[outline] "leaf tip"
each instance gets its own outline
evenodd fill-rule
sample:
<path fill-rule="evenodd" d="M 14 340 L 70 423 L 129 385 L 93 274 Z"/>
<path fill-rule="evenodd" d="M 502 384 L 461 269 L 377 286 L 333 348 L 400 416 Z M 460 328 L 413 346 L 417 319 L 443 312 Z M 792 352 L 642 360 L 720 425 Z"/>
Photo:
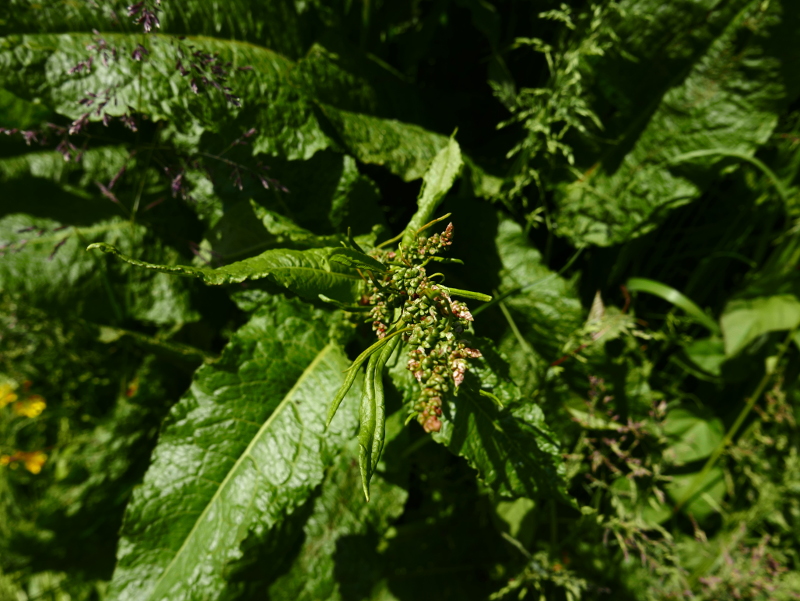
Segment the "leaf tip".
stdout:
<path fill-rule="evenodd" d="M 100 242 L 101 243 L 93 243 L 87 246 L 85 250 L 90 251 L 97 249 L 107 253 L 114 252 L 115 249 L 109 244 Z"/>

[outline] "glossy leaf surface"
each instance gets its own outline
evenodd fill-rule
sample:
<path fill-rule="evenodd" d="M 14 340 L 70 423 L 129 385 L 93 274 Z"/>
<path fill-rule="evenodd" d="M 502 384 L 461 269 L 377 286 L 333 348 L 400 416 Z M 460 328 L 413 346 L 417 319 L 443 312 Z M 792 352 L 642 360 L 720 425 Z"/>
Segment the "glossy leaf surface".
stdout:
<path fill-rule="evenodd" d="M 340 444 L 352 435 L 356 416 L 343 410 L 325 434 L 324 429 L 325 399 L 339 387 L 347 361 L 342 352 L 326 340 L 327 327 L 325 314 L 304 307 L 297 302 L 277 301 L 262 310 L 235 334 L 216 364 L 199 368 L 190 390 L 169 414 L 145 480 L 134 496 L 126 516 L 118 563 L 111 588 L 111 598 L 123 600 L 213 599 L 225 589 L 224 566 L 241 556 L 240 543 L 252 532 L 263 534 L 304 502 L 321 481 Z"/>

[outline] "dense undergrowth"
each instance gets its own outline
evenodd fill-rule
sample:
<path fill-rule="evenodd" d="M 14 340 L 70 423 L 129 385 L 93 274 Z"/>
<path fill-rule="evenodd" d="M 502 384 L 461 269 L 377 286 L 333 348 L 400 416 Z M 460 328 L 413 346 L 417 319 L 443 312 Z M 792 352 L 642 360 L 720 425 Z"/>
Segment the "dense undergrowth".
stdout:
<path fill-rule="evenodd" d="M 800 6 L 790 0 L 634 0 L 559 3 L 545 0 L 310 0 L 58 1 L 6 0 L 0 7 L 0 272 L 0 601 L 69 600 L 399 599 L 796 599 L 800 597 L 800 450 L 797 377 L 800 366 L 799 75 Z"/>

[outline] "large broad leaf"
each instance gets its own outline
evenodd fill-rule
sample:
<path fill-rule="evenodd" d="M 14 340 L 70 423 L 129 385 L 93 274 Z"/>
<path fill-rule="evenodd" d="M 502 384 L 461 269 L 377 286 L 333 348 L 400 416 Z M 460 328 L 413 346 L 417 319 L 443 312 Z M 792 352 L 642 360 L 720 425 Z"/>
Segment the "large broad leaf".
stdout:
<path fill-rule="evenodd" d="M 557 441 L 546 425 L 544 414 L 537 405 L 530 404 L 520 411 L 510 412 L 499 409 L 493 400 L 480 394 L 480 389 L 476 382 L 466 382 L 464 391 L 460 391 L 459 396 L 448 403 L 452 427 L 446 427 L 434 438 L 453 452 L 465 458 L 483 480 L 503 497 L 530 497 L 554 495 L 562 497 L 564 493 L 562 462 Z"/>
<path fill-rule="evenodd" d="M 225 202 L 219 198 L 205 198 L 205 215 L 213 224 L 201 246 L 209 248 L 212 255 L 227 263 L 252 256 L 270 248 L 288 248 L 297 250 L 337 246 L 346 239 L 345 233 L 350 230 L 355 234 L 364 234 L 383 221 L 383 214 L 377 202 L 378 195 L 374 185 L 368 178 L 358 173 L 355 160 L 351 157 L 326 151 L 317 154 L 307 161 L 272 161 L 270 173 L 290 192 L 258 193 L 259 200 L 238 200 L 243 194 L 237 190 L 233 196 L 238 202 Z"/>
<path fill-rule="evenodd" d="M 384 221 L 384 214 L 378 204 L 379 195 L 377 187 L 370 179 L 359 172 L 355 159 L 329 150 L 316 153 L 311 159 L 289 161 L 273 158 L 269 160 L 269 176 L 280 184 L 265 190 L 261 184 L 244 179 L 244 189 L 213 182 L 206 174 L 193 173 L 194 181 L 192 196 L 195 202 L 189 204 L 212 229 L 206 236 L 212 248 L 226 260 L 237 260 L 245 257 L 240 254 L 259 252 L 274 247 L 337 246 L 339 241 L 320 245 L 321 237 L 310 244 L 305 244 L 296 236 L 288 234 L 290 229 L 308 230 L 303 236 L 310 242 L 311 233 L 328 237 L 335 232 L 343 234 L 349 229 L 355 234 L 363 234 Z M 277 215 L 277 219 L 262 218 L 262 209 Z M 248 210 L 248 200 L 252 201 L 254 210 Z"/>
<path fill-rule="evenodd" d="M 381 165 L 407 182 L 424 176 L 437 155 L 446 148 L 451 148 L 448 155 L 457 174 L 461 168 L 454 165 L 462 161 L 469 166 L 469 174 L 474 193 L 480 197 L 493 198 L 499 195 L 503 180 L 488 173 L 469 157 L 459 155 L 458 161 L 452 148 L 454 141 L 443 135 L 429 131 L 415 124 L 344 110 L 321 103 L 320 108 L 332 125 L 345 149 L 363 163 Z"/>
<path fill-rule="evenodd" d="M 306 500 L 321 482 L 340 445 L 352 437 L 355 425 L 354 402 L 348 402 L 325 433 L 324 416 L 328 401 L 340 386 L 348 361 L 342 351 L 327 341 L 327 315 L 296 302 L 278 300 L 263 308 L 234 335 L 217 363 L 199 368 L 190 390 L 169 414 L 143 484 L 130 503 L 122 533 L 118 565 L 111 584 L 111 599 L 132 600 L 216 599 L 225 587 L 225 566 L 241 557 L 240 544 L 250 535 L 267 536 L 270 529 Z"/>
<path fill-rule="evenodd" d="M 535 498 L 540 495 L 555 495 L 564 498 L 564 467 L 558 442 L 547 426 L 543 412 L 539 406 L 531 402 L 520 403 L 518 390 L 501 371 L 508 369 L 494 352 L 490 341 L 483 339 L 477 344 L 489 361 L 483 361 L 469 373 L 457 396 L 448 399 L 446 410 L 448 417 L 439 433 L 433 437 L 453 452 L 465 458 L 483 480 L 502 496 Z M 496 399 L 481 395 L 481 389 L 490 392 Z M 497 400 L 511 406 L 507 408 L 498 407 Z"/>
<path fill-rule="evenodd" d="M 507 362 L 497 354 L 492 342 L 484 337 L 471 341 L 485 356 L 481 359 L 472 361 L 464 383 L 459 388 L 457 396 L 449 394 L 445 397 L 441 431 L 432 435 L 436 441 L 444 445 L 455 454 L 465 458 L 478 473 L 479 477 L 503 497 L 536 497 L 540 495 L 555 495 L 564 499 L 564 467 L 558 442 L 548 427 L 541 408 L 532 402 L 521 400 L 519 389 L 510 381 Z M 419 385 L 406 369 L 404 361 L 399 361 L 389 372 L 396 387 L 401 390 L 407 403 L 415 399 L 419 391 Z"/>
<path fill-rule="evenodd" d="M 403 80 L 398 72 L 372 55 L 347 42 L 344 36 L 326 35 L 322 44 L 316 44 L 298 61 L 295 76 L 304 87 L 308 95 L 320 102 L 338 109 L 388 118 L 394 118 L 413 123 L 420 122 L 425 110 L 418 88 Z"/>
<path fill-rule="evenodd" d="M 311 249 L 300 251 L 285 249 L 268 250 L 257 256 L 217 268 L 154 264 L 135 259 L 122 253 L 116 247 L 103 243 L 96 243 L 89 246 L 89 250 L 97 249 L 112 254 L 133 265 L 166 273 L 192 276 L 202 279 L 206 284 L 217 285 L 239 283 L 249 280 L 255 280 L 267 278 L 308 299 L 317 299 L 320 294 L 344 302 L 353 302 L 360 298 L 363 281 L 357 272 L 342 265 L 328 260 L 329 254 L 339 249 Z"/>
<path fill-rule="evenodd" d="M 675 66 L 666 61 L 667 79 L 672 85 L 660 98 L 652 99 L 657 105 L 651 114 L 647 102 L 634 104 L 646 108 L 633 119 L 628 111 L 621 111 L 628 126 L 620 135 L 622 139 L 577 181 L 565 187 L 557 197 L 558 211 L 556 218 L 559 232 L 575 241 L 603 245 L 611 245 L 648 232 L 658 225 L 668 211 L 698 198 L 726 157 L 749 159 L 768 139 L 777 122 L 778 115 L 798 93 L 797 84 L 789 74 L 788 66 L 798 61 L 797 48 L 789 41 L 796 38 L 800 25 L 798 12 L 789 1 L 764 4 L 756 0 L 746 1 L 731 2 L 720 9 L 724 23 L 717 16 L 705 23 L 712 11 L 706 6 L 701 11 L 699 27 L 720 35 L 710 43 L 703 39 L 693 46 L 689 43 L 677 63 L 684 66 L 688 55 L 695 63 L 676 73 L 668 72 Z M 648 18 L 658 31 L 663 20 Z M 643 37 L 642 30 L 629 32 L 631 36 Z M 679 4 L 672 9 L 679 13 L 684 8 Z M 669 44 L 675 46 L 671 28 Z"/>
<path fill-rule="evenodd" d="M 354 234 L 366 233 L 375 225 L 384 222 L 383 212 L 378 205 L 379 194 L 376 185 L 366 176 L 360 173 L 354 158 L 325 150 L 316 154 L 310 160 L 285 162 L 276 160 L 270 161 L 270 175 L 288 189 L 288 193 L 273 192 L 269 208 L 281 212 L 301 226 L 319 234 L 329 234 L 335 231 L 346 233 L 350 227 Z"/>
<path fill-rule="evenodd" d="M 91 92 L 110 99 L 103 111 L 112 117 L 135 111 L 155 121 L 168 120 L 182 132 L 196 136 L 199 128 L 214 132 L 234 128 L 236 136 L 253 127 L 258 131 L 251 139 L 254 152 L 297 158 L 309 158 L 317 151 L 330 145 L 329 138 L 321 131 L 309 104 L 302 93 L 291 84 L 292 62 L 275 52 L 249 44 L 205 38 L 185 38 L 157 35 L 150 36 L 113 34 L 103 36 L 105 43 L 117 52 L 105 61 L 86 47 L 98 44 L 98 36 L 89 34 L 7 36 L 0 40 L 0 85 L 24 99 L 39 101 L 63 115 L 75 119 L 88 111 L 79 101 Z M 179 60 L 189 66 L 193 52 L 219 55 L 218 64 L 228 72 L 227 84 L 242 101 L 241 110 L 231 104 L 212 85 L 196 94 L 192 91 L 190 77 L 185 77 L 174 67 Z M 70 75 L 69 70 L 90 56 L 95 58 L 92 68 Z M 141 61 L 134 60 L 131 55 L 139 43 L 150 53 Z M 90 108 L 90 120 L 102 119 Z M 242 72 L 242 67 L 253 68 Z"/>
<path fill-rule="evenodd" d="M 691 499 L 687 501 L 682 510 L 685 513 L 692 516 L 697 520 L 701 522 L 718 511 L 727 491 L 724 472 L 722 468 L 714 467 L 696 489 Z M 677 503 L 681 500 L 693 485 L 698 473 L 672 475 L 672 479 L 665 487 L 671 499 Z"/>
<path fill-rule="evenodd" d="M 287 56 L 296 57 L 303 53 L 296 4 L 290 0 L 278 0 L 266 3 L 253 0 L 229 0 L 223 4 L 201 0 L 187 0 L 179 3 L 162 3 L 158 14 L 160 26 L 156 31 L 173 34 L 191 34 L 236 39 L 268 46 Z M 136 33 L 143 30 L 126 14 L 131 3 L 127 0 L 103 0 L 102 4 L 89 2 L 73 2 L 69 0 L 54 0 L 45 4 L 32 0 L 6 0 L 0 10 L 0 35 L 34 33 L 93 32 L 91 31 Z"/>

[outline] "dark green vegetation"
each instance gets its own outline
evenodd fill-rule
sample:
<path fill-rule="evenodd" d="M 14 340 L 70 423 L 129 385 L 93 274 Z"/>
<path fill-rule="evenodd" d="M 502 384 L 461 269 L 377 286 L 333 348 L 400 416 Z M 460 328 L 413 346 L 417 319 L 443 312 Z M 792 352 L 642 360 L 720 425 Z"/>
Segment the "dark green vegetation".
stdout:
<path fill-rule="evenodd" d="M 435 599 L 797 599 L 800 588 L 800 447 L 797 377 L 800 364 L 800 187 L 800 5 L 793 0 L 624 0 L 617 2 L 522 0 L 192 0 L 155 2 L 3 0 L 0 4 L 0 154 L 0 601 Z M 433 237 L 453 221 L 453 243 L 441 256 L 464 262 L 430 262 L 425 279 L 397 256 L 414 251 L 419 228 L 448 212 L 452 216 L 422 233 Z M 427 361 L 410 344 L 462 353 Z M 329 403 L 353 383 L 326 431 Z M 376 331 L 403 331 L 374 348 Z"/>

